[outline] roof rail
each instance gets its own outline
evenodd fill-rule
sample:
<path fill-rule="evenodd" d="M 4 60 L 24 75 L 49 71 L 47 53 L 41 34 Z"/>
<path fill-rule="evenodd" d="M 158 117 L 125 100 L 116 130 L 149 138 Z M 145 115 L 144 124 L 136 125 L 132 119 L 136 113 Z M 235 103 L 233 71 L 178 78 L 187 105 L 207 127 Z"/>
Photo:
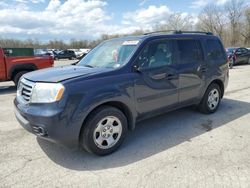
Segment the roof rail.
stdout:
<path fill-rule="evenodd" d="M 209 35 L 213 35 L 213 33 L 211 32 L 197 31 L 184 31 L 178 30 L 174 32 L 176 33 L 174 34 L 181 34 L 185 33 L 196 34 L 202 34 Z"/>
<path fill-rule="evenodd" d="M 144 33 L 143 35 L 147 35 L 157 33 L 173 33 L 177 30 L 164 30 L 160 31 L 156 31 Z"/>
<path fill-rule="evenodd" d="M 165 30 L 161 31 L 157 31 L 145 33 L 143 34 L 146 35 L 157 33 L 164 33 L 179 34 L 184 34 L 186 33 L 189 34 L 187 33 L 192 34 L 202 34 L 209 35 L 213 35 L 213 33 L 211 32 L 195 31 L 188 31 L 174 30 Z"/>

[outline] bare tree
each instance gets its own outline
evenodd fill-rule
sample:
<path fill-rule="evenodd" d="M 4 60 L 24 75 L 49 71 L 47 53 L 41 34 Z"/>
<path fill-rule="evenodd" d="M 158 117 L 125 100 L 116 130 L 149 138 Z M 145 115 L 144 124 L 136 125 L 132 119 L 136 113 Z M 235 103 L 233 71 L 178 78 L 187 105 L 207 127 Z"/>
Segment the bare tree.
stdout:
<path fill-rule="evenodd" d="M 243 24 L 243 28 L 241 32 L 241 36 L 242 35 L 244 39 L 243 43 L 244 41 L 244 45 L 246 45 L 250 46 L 250 7 L 248 8 L 247 8 L 245 12 L 245 16 Z"/>
<path fill-rule="evenodd" d="M 229 0 L 225 5 L 225 10 L 227 14 L 227 18 L 228 17 L 231 29 L 231 45 L 233 46 L 237 46 L 235 45 L 239 44 L 240 38 L 240 27 L 242 19 L 244 12 L 244 0 Z"/>
<path fill-rule="evenodd" d="M 168 29 L 173 30 L 187 30 L 192 29 L 193 24 L 193 20 L 191 15 L 188 15 L 180 13 L 175 13 L 171 14 L 167 19 L 167 22 L 166 27 L 167 25 Z"/>
<path fill-rule="evenodd" d="M 159 31 L 162 30 L 190 30 L 192 29 L 194 24 L 193 21 L 193 17 L 191 15 L 187 15 L 182 13 L 174 13 L 170 14 L 162 24 L 158 23 L 154 26 L 153 30 Z"/>
<path fill-rule="evenodd" d="M 199 16 L 199 18 L 197 26 L 198 29 L 204 31 L 208 31 L 214 33 L 220 37 L 221 38 L 223 38 L 223 34 L 225 25 L 225 18 L 222 9 L 217 6 L 213 4 L 209 4 L 202 10 Z"/>

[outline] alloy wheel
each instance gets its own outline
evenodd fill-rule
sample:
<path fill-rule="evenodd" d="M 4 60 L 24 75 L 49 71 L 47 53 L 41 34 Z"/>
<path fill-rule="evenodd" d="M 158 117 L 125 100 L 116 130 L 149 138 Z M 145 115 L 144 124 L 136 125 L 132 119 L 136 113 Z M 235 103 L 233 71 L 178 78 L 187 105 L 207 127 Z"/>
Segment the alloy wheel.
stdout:
<path fill-rule="evenodd" d="M 99 121 L 94 131 L 93 137 L 95 145 L 98 147 L 102 149 L 108 149 L 114 146 L 119 140 L 121 136 L 122 132 L 122 126 L 121 122 L 117 117 L 113 116 L 107 116 Z"/>

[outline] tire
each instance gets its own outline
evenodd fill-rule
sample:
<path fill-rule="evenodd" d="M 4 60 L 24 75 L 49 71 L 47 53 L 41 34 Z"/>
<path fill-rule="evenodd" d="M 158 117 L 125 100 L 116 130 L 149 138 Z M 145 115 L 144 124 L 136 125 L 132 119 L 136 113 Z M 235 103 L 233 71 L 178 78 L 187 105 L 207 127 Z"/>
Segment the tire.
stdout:
<path fill-rule="evenodd" d="M 13 78 L 13 81 L 15 85 L 16 86 L 17 86 L 20 79 L 22 75 L 23 75 L 29 71 L 20 71 L 22 72 L 18 72 Z"/>
<path fill-rule="evenodd" d="M 208 88 L 203 97 L 202 100 L 199 105 L 199 109 L 202 113 L 209 114 L 213 113 L 218 109 L 221 99 L 221 89 L 218 84 L 212 83 Z"/>
<path fill-rule="evenodd" d="M 80 136 L 80 145 L 87 151 L 94 154 L 99 155 L 107 155 L 113 153 L 122 143 L 125 138 L 128 128 L 127 119 L 123 113 L 119 109 L 109 106 L 103 106 L 93 111 L 84 125 L 83 129 Z"/>
<path fill-rule="evenodd" d="M 249 57 L 247 64 L 250 64 L 250 59 Z"/>

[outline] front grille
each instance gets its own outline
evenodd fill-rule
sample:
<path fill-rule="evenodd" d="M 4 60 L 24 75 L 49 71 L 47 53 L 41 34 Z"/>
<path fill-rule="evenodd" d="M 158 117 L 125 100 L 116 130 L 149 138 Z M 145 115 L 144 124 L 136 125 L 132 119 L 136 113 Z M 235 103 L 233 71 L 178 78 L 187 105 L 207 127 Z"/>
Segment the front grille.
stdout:
<path fill-rule="evenodd" d="M 30 102 L 32 92 L 33 86 L 34 88 L 35 83 L 27 80 L 23 78 L 22 80 L 21 78 L 21 82 L 20 80 L 18 91 L 19 89 L 18 93 L 19 92 L 21 98 L 26 102 Z"/>

